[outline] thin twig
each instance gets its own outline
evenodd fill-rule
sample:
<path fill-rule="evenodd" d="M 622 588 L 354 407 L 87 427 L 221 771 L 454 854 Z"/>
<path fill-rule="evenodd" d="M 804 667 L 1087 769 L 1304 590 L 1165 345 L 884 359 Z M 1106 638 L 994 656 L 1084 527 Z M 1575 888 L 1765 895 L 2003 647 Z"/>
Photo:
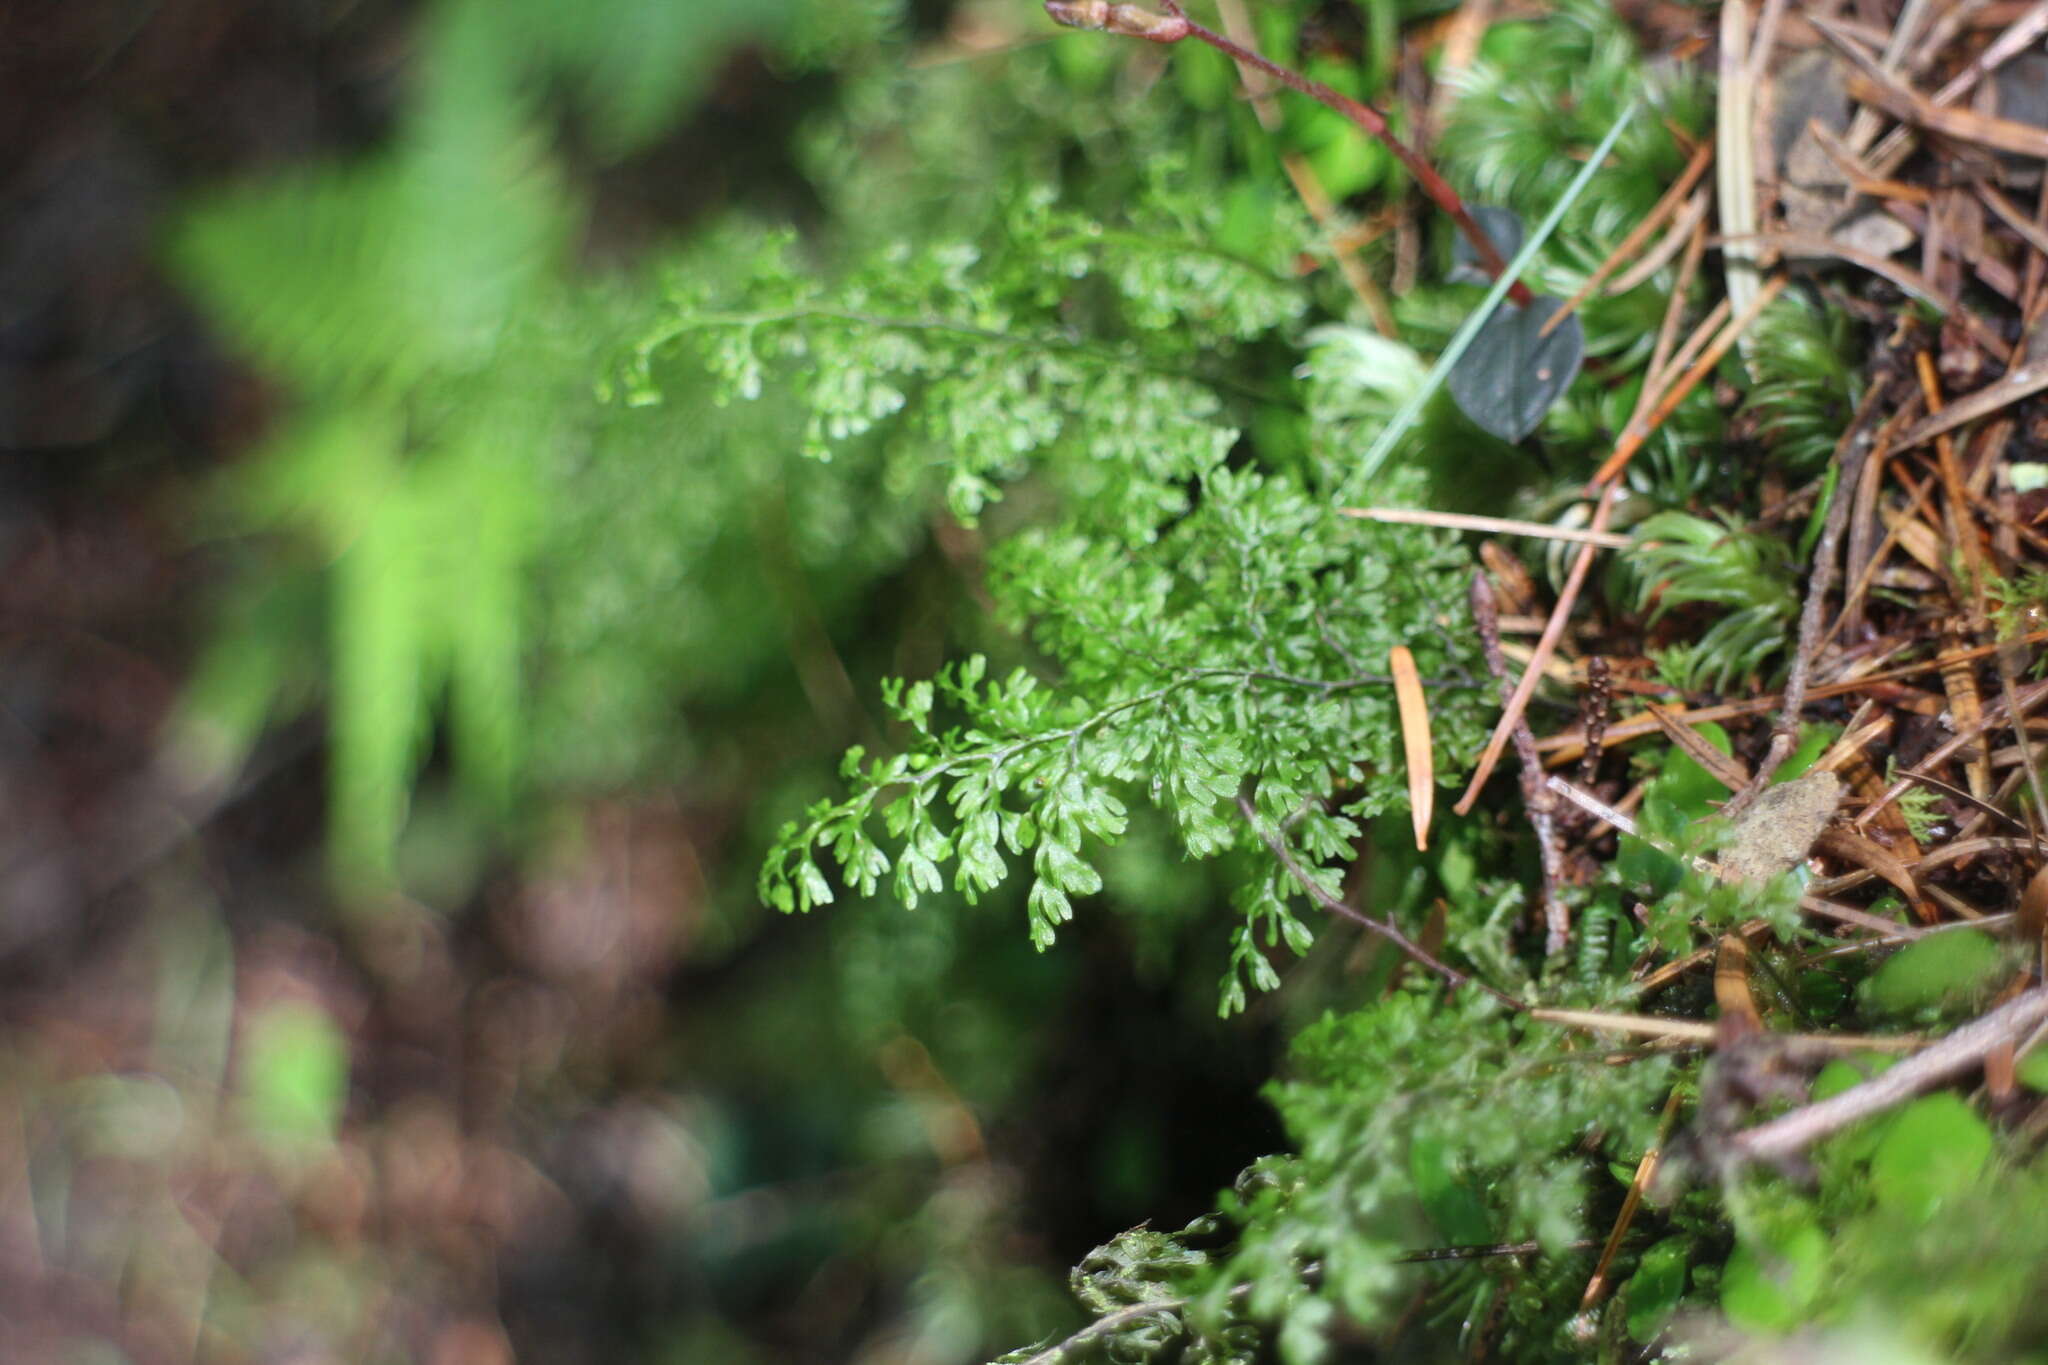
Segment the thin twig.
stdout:
<path fill-rule="evenodd" d="M 1937 413 L 1931 413 L 1901 435 L 1899 450 L 1909 449 L 1954 428 L 2016 403 L 2048 387 L 2048 362 L 2012 368 L 1998 381 L 1952 402 Z"/>
<path fill-rule="evenodd" d="M 1556 798 L 1546 786 L 1534 735 L 1523 712 L 1518 718 L 1511 733 L 1521 765 L 1520 778 L 1526 810 L 1538 841 L 1542 872 L 1540 901 L 1546 926 L 1546 952 L 1554 956 L 1564 950 L 1570 931 L 1569 911 L 1558 893 L 1564 877 L 1564 862 L 1554 817 Z M 1498 616 L 1492 589 L 1483 569 L 1475 569 L 1468 595 L 1487 667 L 1499 683 L 1504 705 L 1513 699 L 1514 687 L 1501 647 Z"/>
<path fill-rule="evenodd" d="M 1367 311 L 1375 330 L 1389 339 L 1398 338 L 1398 328 L 1384 294 L 1354 252 L 1355 248 L 1333 238 L 1330 243 L 1331 254 L 1344 278 Z M 1307 159 L 1298 152 L 1282 152 L 1282 165 L 1298 195 L 1321 230 L 1331 234 L 1336 222 L 1336 208 Z M 1270 135 L 1279 131 L 1282 120 L 1271 85 L 1260 77 L 1256 69 L 1240 65 L 1239 74 L 1261 127 Z M 1226 31 L 1232 39 L 1248 46 L 1253 40 L 1252 23 L 1242 0 L 1219 0 L 1218 7 Z"/>
<path fill-rule="evenodd" d="M 1440 353 L 1421 385 L 1409 394 L 1350 473 L 1347 486 L 1354 486 L 1372 479 L 1468 349 L 1563 220 L 1564 215 L 1582 195 L 1642 105 L 1634 100 L 1622 111 L 1550 210 L 1532 231 L 1476 308 L 1469 314 Z"/>
<path fill-rule="evenodd" d="M 1684 1088 L 1675 1086 L 1670 1092 L 1661 1115 L 1657 1135 L 1640 1160 L 1620 1211 L 1605 1243 L 1594 1271 L 1582 1295 L 1580 1311 L 1584 1312 L 1595 1307 L 1605 1295 L 1608 1283 L 1608 1274 L 1614 1258 L 1661 1160 L 1662 1150 L 1669 1137 Z"/>
<path fill-rule="evenodd" d="M 2019 1037 L 2048 1018 L 2048 987 L 2028 991 L 1860 1085 L 1740 1133 L 1729 1141 L 1734 1157 L 1752 1161 L 1781 1161 L 1850 1124 L 1888 1109 L 1979 1064 L 1988 1052 Z"/>
<path fill-rule="evenodd" d="M 1780 273 L 1763 285 L 1682 376 L 1669 388 L 1645 419 L 1631 422 L 1617 442 L 1616 449 L 1590 480 L 1592 486 L 1614 481 L 1649 437 L 1718 363 L 1727 350 L 1741 337 L 1786 283 L 1786 277 Z"/>
<path fill-rule="evenodd" d="M 1734 879 L 1727 869 L 1707 859 L 1683 853 L 1669 844 L 1643 834 L 1631 818 L 1557 776 L 1551 775 L 1546 780 L 1547 788 L 1612 826 L 1622 834 L 1643 839 L 1662 852 L 1684 863 L 1700 874 L 1727 881 Z M 1882 934 L 1898 932 L 1896 924 L 1852 907 L 1837 904 L 1813 894 L 1803 894 L 1798 902 L 1801 909 L 1813 914 Z"/>
<path fill-rule="evenodd" d="M 1637 259 L 1643 245 L 1651 235 L 1678 211 L 1711 162 L 1714 150 L 1713 142 L 1702 142 L 1679 178 L 1582 285 L 1545 323 L 1538 333 L 1539 339 L 1547 336 L 1584 303 L 1623 263 Z"/>
<path fill-rule="evenodd" d="M 1339 112 L 1388 149 L 1416 181 L 1425 194 L 1454 221 L 1473 248 L 1480 263 L 1491 277 L 1497 278 L 1506 270 L 1506 261 L 1459 196 L 1428 161 L 1394 134 L 1386 118 L 1377 110 L 1279 64 L 1185 17 L 1178 0 L 1162 0 L 1163 9 L 1187 22 L 1189 34 L 1237 61 L 1242 66 L 1252 66 L 1297 92 Z M 1527 307 L 1533 296 L 1527 286 L 1517 280 L 1508 293 L 1517 306 Z"/>
<path fill-rule="evenodd" d="M 1481 265 L 1496 279 L 1505 272 L 1507 263 L 1456 192 L 1426 160 L 1394 134 L 1387 119 L 1375 109 L 1273 61 L 1247 47 L 1188 18 L 1177 0 L 1161 0 L 1163 14 L 1104 0 L 1044 0 L 1048 15 L 1062 25 L 1171 44 L 1193 37 L 1238 62 L 1343 115 L 1389 150 L 1436 205 L 1451 217 L 1470 242 Z M 1528 306 L 1533 297 L 1526 286 L 1517 281 L 1509 292 L 1517 306 Z"/>
<path fill-rule="evenodd" d="M 1856 677 L 1811 687 L 1808 694 L 1809 701 L 1854 694 L 1871 686 L 1936 671 L 1945 660 L 1927 659 Z M 1689 723 L 1722 720 L 1765 713 L 1776 708 L 1782 699 L 1774 693 L 1745 701 L 1696 707 L 1671 712 L 1671 717 Z M 1585 750 L 1583 735 L 1569 731 L 1539 739 L 1538 750 L 1553 755 L 1552 765 L 1570 762 Z M 1603 737 L 1606 743 L 1619 743 L 1661 731 L 1656 721 L 1644 713 L 1610 724 Z M 2036 631 L 2017 639 L 1948 654 L 1946 662 L 1986 656 L 1997 649 L 2048 641 L 2048 631 Z M 1892 792 L 1893 798 L 1908 785 L 1902 781 Z M 2030 698 L 2039 694 L 2029 691 Z"/>
<path fill-rule="evenodd" d="M 1951 436 L 1944 432 L 1934 438 L 1937 454 L 1937 468 L 1946 494 L 1948 527 L 1952 545 L 1960 551 L 1963 573 L 1970 596 L 1967 602 L 1972 630 L 1981 629 L 1984 615 L 1983 550 Z M 1932 355 L 1923 347 L 1914 356 L 1923 397 L 1930 419 L 1938 417 L 1945 406 Z"/>
<path fill-rule="evenodd" d="M 1352 249 L 1333 238 L 1329 245 L 1331 255 L 1344 279 L 1365 308 L 1375 330 L 1387 339 L 1398 339 L 1399 329 L 1386 297 Z M 1297 194 L 1320 229 L 1326 234 L 1332 234 L 1337 221 L 1336 209 L 1308 160 L 1298 152 L 1288 151 L 1281 154 L 1282 165 Z"/>
<path fill-rule="evenodd" d="M 1712 200 L 1711 192 L 1702 187 L 1687 201 L 1670 228 L 1654 247 L 1636 258 L 1630 267 L 1607 282 L 1605 293 L 1612 298 L 1624 295 L 1649 280 L 1685 250 L 1695 232 L 1703 228 Z"/>
<path fill-rule="evenodd" d="M 1723 1039 L 1718 1025 L 1702 1021 L 1638 1014 L 1558 1008 L 1539 1007 L 1528 1010 L 1531 1019 L 1594 1032 L 1605 1032 L 1657 1038 L 1669 1042 L 1712 1046 Z M 1844 1051 L 1909 1051 L 1923 1045 L 1924 1038 L 1899 1035 L 1854 1035 L 1831 1033 L 1785 1033 L 1772 1036 L 1806 1046 Z"/>
<path fill-rule="evenodd" d="M 1872 425 L 1890 381 L 1889 373 L 1880 371 L 1864 396 L 1848 430 L 1837 444 L 1835 459 L 1840 472 L 1814 556 L 1795 649 L 1783 695 L 1783 703 L 1768 750 L 1747 786 L 1737 793 L 1721 811 L 1732 820 L 1758 798 L 1795 747 L 1824 615 L 1824 602 L 1833 588 L 1838 548 L 1875 435 Z"/>
<path fill-rule="evenodd" d="M 1589 815 L 1626 835 L 1639 837 L 1635 823 L 1628 814 L 1611 806 L 1559 776 L 1551 775 L 1546 780 L 1546 788 L 1554 794 L 1566 798 Z"/>
<path fill-rule="evenodd" d="M 1519 1012 L 1526 1008 L 1520 1001 L 1443 962 L 1409 938 L 1394 922 L 1371 917 L 1329 893 L 1302 865 L 1283 839 L 1262 826 L 1252 801 L 1241 793 L 1235 801 L 1249 827 L 1315 904 L 1327 912 L 1352 921 L 1387 940 L 1416 963 L 1444 979 L 1454 989 L 1470 984 L 1510 1009 Z"/>
<path fill-rule="evenodd" d="M 1892 453 L 1891 443 L 1881 438 L 1869 456 L 1856 493 L 1844 571 L 1849 583 L 1840 612 L 1817 646 L 1822 650 L 1848 627 L 1864 625 L 1864 599 L 1907 524 L 1905 517 L 1893 519 L 1874 551 L 1869 543 L 1875 528 L 1884 518 L 1880 515 L 1880 496 Z M 1913 501 L 1913 511 L 1923 509 L 1925 490 L 1902 471 L 1899 477 Z M 1918 393 L 1910 393 L 1893 420 L 1912 420 L 1903 415 L 1920 411 Z"/>
<path fill-rule="evenodd" d="M 1732 313 L 1744 314 L 1761 289 L 1759 249 L 1750 238 L 1757 228 L 1756 180 L 1754 166 L 1754 88 L 1749 69 L 1749 9 L 1744 0 L 1726 0 L 1721 9 L 1716 138 L 1717 205 L 1722 236 L 1726 296 Z"/>
<path fill-rule="evenodd" d="M 1528 702 L 1557 643 L 1588 572 L 1597 546 L 1587 543 L 1578 553 L 1556 604 L 1518 684 L 1505 705 L 1504 710 L 1478 762 L 1467 789 L 1454 808 L 1460 816 L 1469 812 L 1497 762 L 1505 743 L 1524 713 Z M 1597 533 L 1605 530 L 1620 484 L 1608 484 L 1596 508 L 1591 527 Z"/>
<path fill-rule="evenodd" d="M 1842 239 L 1821 233 L 1786 230 L 1755 233 L 1753 240 L 1794 257 L 1833 258 L 1848 262 L 1890 281 L 1908 294 L 1967 327 L 1986 351 L 1995 353 L 2006 345 L 2001 334 L 1962 301 L 1919 272 L 1885 256 L 1852 245 Z M 1723 239 L 1724 250 L 1732 240 Z"/>
<path fill-rule="evenodd" d="M 1999 720 L 2009 717 L 2015 725 L 2024 725 L 2025 714 L 2048 696 L 2048 681 L 2030 685 L 2009 698 L 2001 698 L 1985 708 L 1977 720 L 1963 728 L 1915 765 L 1915 773 L 1938 767 L 1956 753 L 1973 742 Z M 1880 797 L 1856 817 L 1853 823 L 1859 828 L 1865 827 L 1876 814 L 1904 793 L 1912 784 L 1912 776 L 1901 776 Z"/>
<path fill-rule="evenodd" d="M 1584 544 L 1592 544 L 1611 549 L 1627 549 L 1636 542 L 1632 537 L 1619 533 L 1598 533 L 1586 530 L 1505 518 L 1419 509 L 1389 508 L 1346 508 L 1337 509 L 1341 515 L 1384 523 L 1422 525 L 1449 529 L 1470 530 Z"/>

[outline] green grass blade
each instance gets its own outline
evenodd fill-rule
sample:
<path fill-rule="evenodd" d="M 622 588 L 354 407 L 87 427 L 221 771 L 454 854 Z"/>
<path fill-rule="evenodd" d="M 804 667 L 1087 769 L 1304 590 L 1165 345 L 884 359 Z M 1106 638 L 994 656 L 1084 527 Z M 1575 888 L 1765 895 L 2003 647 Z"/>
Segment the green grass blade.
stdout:
<path fill-rule="evenodd" d="M 1542 221 L 1446 347 L 1420 387 L 1395 414 L 1366 455 L 1355 479 L 1361 483 L 1371 478 L 1419 416 L 1489 318 L 1586 188 L 1640 107 L 1632 102 L 1621 114 L 1547 216 Z"/>

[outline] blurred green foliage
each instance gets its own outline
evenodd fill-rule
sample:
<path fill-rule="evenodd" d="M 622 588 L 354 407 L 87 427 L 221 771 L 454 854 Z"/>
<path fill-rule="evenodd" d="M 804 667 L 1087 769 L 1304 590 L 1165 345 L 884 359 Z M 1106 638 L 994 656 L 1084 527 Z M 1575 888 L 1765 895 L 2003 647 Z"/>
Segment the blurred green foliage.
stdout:
<path fill-rule="evenodd" d="M 462 798 L 485 822 L 503 822 L 528 790 L 615 786 L 688 752 L 671 716 L 691 691 L 729 696 L 783 648 L 776 625 L 798 630 L 901 561 L 917 542 L 915 505 L 885 499 L 866 517 L 844 515 L 865 482 L 861 467 L 794 470 L 744 455 L 788 440 L 772 418 L 654 423 L 603 404 L 593 392 L 605 352 L 626 332 L 641 286 L 574 271 L 574 240 L 586 207 L 551 154 L 541 95 L 562 80 L 603 148 L 615 154 L 646 143 L 696 96 L 727 44 L 773 30 L 791 61 L 820 60 L 885 31 L 892 15 L 872 7 L 667 5 L 621 0 L 573 17 L 552 4 L 487 5 L 450 0 L 424 17 L 405 112 L 389 147 L 342 165 L 227 188 L 194 207 L 173 237 L 171 259 L 221 327 L 288 390 L 291 412 L 260 453 L 222 480 L 213 525 L 251 564 L 223 608 L 228 627 L 200 670 L 176 744 L 202 787 L 233 772 L 277 714 L 324 702 L 333 732 L 330 862 L 344 894 L 370 900 L 398 887 L 394 855 L 417 778 L 444 725 Z M 730 237 L 696 247 L 690 268 L 720 272 Z M 845 596 L 811 604 L 804 574 L 825 569 Z"/>
<path fill-rule="evenodd" d="M 1214 53 L 1173 51 L 1169 77 L 1092 34 L 909 63 L 889 6 L 499 5 L 443 0 L 423 16 L 407 102 L 390 144 L 354 162 L 218 191 L 185 216 L 169 255 L 210 315 L 288 394 L 278 428 L 212 492 L 209 529 L 234 574 L 172 742 L 190 782 L 222 788 L 284 718 L 325 714 L 331 883 L 356 908 L 467 904 L 494 856 L 539 875 L 601 841 L 570 803 L 685 773 L 698 802 L 727 801 L 767 905 L 788 911 L 886 895 L 919 915 L 849 914 L 813 927 L 830 958 L 748 960 L 770 934 L 724 891 L 699 964 L 740 981 L 700 1072 L 725 1090 L 685 1120 L 652 1106 L 638 1119 L 705 1221 L 674 1259 L 718 1286 L 884 1262 L 901 1295 L 867 1339 L 871 1359 L 952 1360 L 1033 1335 L 1053 1343 L 1006 1359 L 1323 1361 L 1349 1336 L 1411 1332 L 1403 1349 L 1539 1360 L 1648 1359 L 1688 1310 L 1769 1334 L 1881 1311 L 1934 1233 L 2017 1157 L 1953 1096 L 1902 1109 L 1868 1152 L 1828 1154 L 1811 1200 L 1697 1188 L 1645 1213 L 1613 1268 L 1621 1310 L 1582 1318 L 1577 1298 L 1667 1098 L 1703 1088 L 1698 1060 L 1598 1046 L 1322 933 L 1303 886 L 1361 903 L 1518 999 L 1617 1005 L 1639 953 L 1691 950 L 1757 914 L 1780 930 L 1765 969 L 1790 978 L 1821 935 L 1795 918 L 1796 874 L 1758 892 L 1702 882 L 1680 859 L 1712 845 L 1713 779 L 1677 751 L 1646 777 L 1641 835 L 1577 888 L 1578 948 L 1547 961 L 1525 931 L 1533 850 L 1482 810 L 1416 851 L 1399 825 L 1410 795 L 1386 659 L 1405 645 L 1428 679 L 1437 781 L 1462 778 L 1494 712 L 1466 596 L 1473 563 L 1450 534 L 1343 516 L 1348 503 L 1584 515 L 1578 485 L 1630 411 L 1672 271 L 1586 305 L 1588 366 L 1539 431 L 1547 465 L 1480 434 L 1441 401 L 1369 476 L 1357 462 L 1478 295 L 1434 270 L 1396 302 L 1399 338 L 1369 332 L 1321 259 L 1331 242 L 1287 190 L 1278 155 L 1298 151 L 1337 196 L 1402 189 L 1393 160 L 1320 108 L 1292 102 L 1269 134 Z M 1092 901 L 1119 912 L 1142 980 L 1164 978 L 1183 1046 L 1220 1046 L 1187 1002 L 1255 1013 L 1296 955 L 1300 988 L 1270 1011 L 1306 1024 L 1269 1096 L 1287 1139 L 1182 1232 L 1130 1231 L 1081 1261 L 1071 1285 L 1094 1326 L 1058 1345 L 1065 1309 L 1016 1245 L 1025 1215 L 980 1119 L 1027 1089 L 1076 968 L 1038 950 Z M 1572 293 L 1671 182 L 1711 109 L 1700 80 L 1645 63 L 1624 23 L 1594 0 L 1571 0 L 1543 21 L 1495 25 L 1435 148 L 1454 183 L 1533 222 L 1627 105 L 1649 103 L 1534 267 L 1544 289 Z M 784 222 L 757 205 L 723 205 L 648 260 L 600 274 L 577 263 L 588 201 L 552 140 L 560 99 L 605 157 L 645 148 L 690 107 L 741 40 L 787 71 L 830 71 L 831 99 L 795 136 L 815 215 Z M 1789 547 L 1694 504 L 1718 477 L 1723 422 L 1706 393 L 1680 407 L 1631 474 L 1637 546 L 1617 572 L 1639 614 L 1689 607 L 1712 624 L 1661 657 L 1667 683 L 1724 690 L 1765 670 L 1795 612 Z M 317 1145 L 344 1127 L 352 1057 L 332 1015 L 286 1002 L 242 1022 L 241 1115 L 268 1141 Z M 1761 337 L 1749 408 L 1782 468 L 1810 474 L 1850 373 L 1839 316 L 1780 304 Z M 1942 1008 L 1991 971 L 1963 934 L 1765 1001 L 1771 1028 Z M 1361 60 L 1309 59 L 1309 72 L 1367 98 L 1385 94 L 1401 24 L 1433 6 L 1366 3 Z M 1089 1115 L 1108 1184 L 1176 1142 L 1156 1118 Z M 1971 1302 L 1916 1325 L 1929 1349 L 1971 1349 L 2032 1319 Z M 713 1312 L 670 1339 L 682 1356 L 743 1358 L 757 1346 Z M 1312 8 L 1277 4 L 1257 15 L 1262 45 L 1299 57 Z M 793 1046 L 819 1074 L 794 1093 L 773 1078 Z M 1446 1246 L 1486 1253 L 1438 1265 L 1405 1253 Z M 969 908 L 986 897 L 1017 913 L 1019 932 Z"/>

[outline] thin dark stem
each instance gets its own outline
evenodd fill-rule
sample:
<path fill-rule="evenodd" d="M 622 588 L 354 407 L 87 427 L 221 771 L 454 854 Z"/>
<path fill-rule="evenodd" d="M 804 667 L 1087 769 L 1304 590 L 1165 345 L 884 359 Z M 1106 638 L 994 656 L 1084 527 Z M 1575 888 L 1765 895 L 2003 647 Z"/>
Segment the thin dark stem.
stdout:
<path fill-rule="evenodd" d="M 1283 66 L 1190 19 L 1187 33 L 1229 56 L 1276 79 L 1289 88 L 1344 115 L 1389 150 L 1411 174 L 1428 197 L 1451 217 L 1471 244 L 1479 260 L 1490 276 L 1497 278 L 1506 271 L 1506 262 L 1453 187 L 1419 154 L 1394 134 L 1386 118 L 1374 108 Z M 1527 307 L 1532 297 L 1526 285 L 1518 281 L 1508 291 L 1515 305 Z M 1184 18 L 1177 0 L 1162 0 L 1163 7 L 1175 17 Z"/>
<path fill-rule="evenodd" d="M 1382 937 L 1422 967 L 1440 976 L 1454 989 L 1470 984 L 1517 1013 L 1526 1007 L 1518 1000 L 1448 965 L 1414 942 L 1394 922 L 1371 917 L 1332 895 L 1308 873 L 1282 838 L 1263 827 L 1251 800 L 1240 793 L 1236 802 L 1247 824 L 1315 904 L 1328 913 L 1347 919 Z"/>
<path fill-rule="evenodd" d="M 1470 242 L 1481 265 L 1496 279 L 1506 271 L 1506 262 L 1453 187 L 1424 158 L 1394 134 L 1386 118 L 1375 109 L 1276 62 L 1188 18 L 1177 0 L 1160 0 L 1164 14 L 1105 0 L 1044 0 L 1049 17 L 1064 25 L 1170 44 L 1193 37 L 1300 94 L 1338 112 L 1387 148 L 1413 177 L 1428 197 L 1450 216 Z M 1517 306 L 1527 306 L 1534 296 L 1519 280 L 1510 287 L 1509 296 Z"/>
<path fill-rule="evenodd" d="M 1555 821 L 1556 797 L 1544 781 L 1544 774 L 1533 733 L 1525 714 L 1518 717 L 1511 736 L 1520 762 L 1520 778 L 1526 810 L 1538 840 L 1543 874 L 1542 906 L 1547 928 L 1546 949 L 1551 956 L 1563 951 L 1570 932 L 1569 912 L 1557 892 L 1564 878 L 1564 864 Z M 1492 589 L 1483 570 L 1475 570 L 1468 596 L 1488 668 L 1498 682 L 1504 704 L 1511 701 L 1516 682 L 1510 675 L 1501 647 L 1497 611 Z"/>
<path fill-rule="evenodd" d="M 1455 1246 L 1407 1252 L 1396 1258 L 1397 1262 L 1407 1264 L 1423 1264 L 1542 1254 L 1545 1250 L 1544 1244 L 1534 1239 L 1519 1242 L 1482 1245 Z M 1580 1239 L 1566 1244 L 1562 1249 L 1568 1252 L 1590 1250 L 1601 1245 L 1599 1239 Z"/>
<path fill-rule="evenodd" d="M 1837 446 L 1836 457 L 1840 473 L 1815 552 L 1796 645 L 1770 746 L 1749 784 L 1723 807 L 1721 815 L 1733 819 L 1759 797 L 1796 745 L 1799 722 L 1809 686 L 1813 657 L 1818 650 L 1825 600 L 1832 589 L 1840 542 L 1873 444 L 1879 438 L 1874 426 L 1878 405 L 1889 384 L 1890 374 L 1881 371 L 1867 392 L 1849 428 Z"/>

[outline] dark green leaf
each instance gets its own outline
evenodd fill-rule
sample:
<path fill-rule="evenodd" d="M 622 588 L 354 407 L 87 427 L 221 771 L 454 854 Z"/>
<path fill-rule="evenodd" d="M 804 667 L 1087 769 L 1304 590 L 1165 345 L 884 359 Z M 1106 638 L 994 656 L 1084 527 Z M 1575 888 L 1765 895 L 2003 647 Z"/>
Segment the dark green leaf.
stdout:
<path fill-rule="evenodd" d="M 1575 313 L 1545 337 L 1538 334 L 1561 306 L 1558 300 L 1537 296 L 1526 308 L 1503 303 L 1475 336 L 1461 363 L 1448 375 L 1447 386 L 1459 407 L 1474 423 L 1504 441 L 1517 442 L 1534 430 L 1576 376 L 1584 356 L 1584 329 Z"/>

